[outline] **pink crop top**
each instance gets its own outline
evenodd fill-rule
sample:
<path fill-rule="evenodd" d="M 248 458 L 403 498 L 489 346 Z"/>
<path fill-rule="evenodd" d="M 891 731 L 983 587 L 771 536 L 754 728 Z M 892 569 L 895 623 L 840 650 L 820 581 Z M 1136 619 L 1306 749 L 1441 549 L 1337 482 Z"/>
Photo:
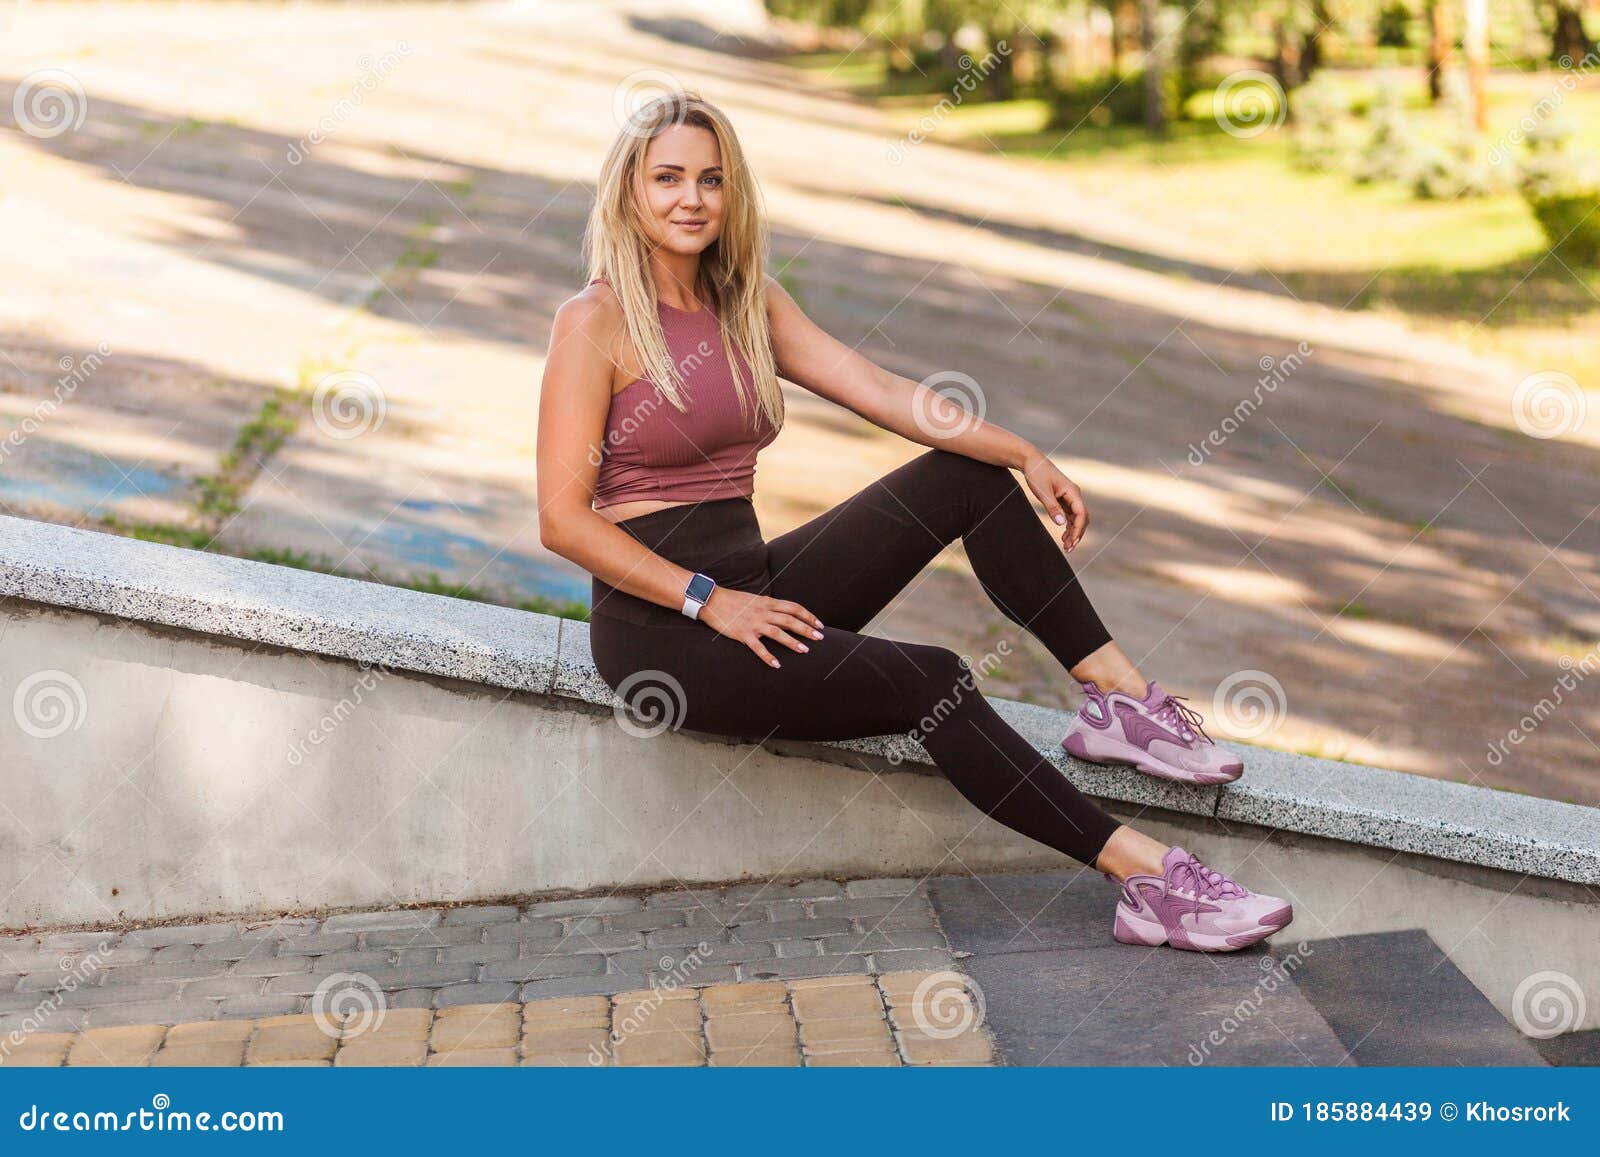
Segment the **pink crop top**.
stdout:
<path fill-rule="evenodd" d="M 635 500 L 695 501 L 753 495 L 756 457 L 778 434 L 752 396 L 746 401 L 747 413 L 741 414 L 737 388 L 726 359 L 717 316 L 706 300 L 694 314 L 658 304 L 665 340 L 684 381 L 680 391 L 688 410 L 680 413 L 647 378 L 640 377 L 613 395 L 607 418 L 593 505 L 595 509 Z M 734 351 L 748 388 L 753 379 L 747 360 Z"/>

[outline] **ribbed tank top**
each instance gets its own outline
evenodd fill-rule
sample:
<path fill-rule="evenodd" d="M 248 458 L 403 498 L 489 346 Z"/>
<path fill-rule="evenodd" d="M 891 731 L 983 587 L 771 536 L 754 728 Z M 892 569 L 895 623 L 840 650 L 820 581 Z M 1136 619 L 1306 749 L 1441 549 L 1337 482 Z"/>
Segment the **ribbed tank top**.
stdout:
<path fill-rule="evenodd" d="M 709 301 L 702 298 L 702 309 L 691 314 L 659 303 L 658 311 L 667 345 L 684 382 L 680 391 L 688 410 L 679 413 L 647 377 L 638 378 L 611 397 L 593 502 L 595 509 L 635 500 L 695 501 L 753 495 L 757 454 L 778 434 L 754 398 L 747 399 L 748 414 L 742 414 L 717 317 Z M 747 361 L 734 350 L 746 384 L 754 381 Z"/>

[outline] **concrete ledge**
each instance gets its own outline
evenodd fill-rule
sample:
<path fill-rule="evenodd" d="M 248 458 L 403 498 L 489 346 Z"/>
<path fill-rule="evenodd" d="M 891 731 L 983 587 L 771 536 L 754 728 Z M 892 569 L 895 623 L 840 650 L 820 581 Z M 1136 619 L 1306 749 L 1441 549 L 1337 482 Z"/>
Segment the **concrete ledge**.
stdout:
<path fill-rule="evenodd" d="M 585 623 L 12 517 L 0 517 L 0 595 L 299 651 L 610 707 L 614 698 L 592 666 Z M 994 705 L 1083 791 L 1106 800 L 1237 822 L 1574 883 L 1600 885 L 1600 810 L 1407 774 L 1261 749 L 1250 752 L 1244 779 L 1223 789 L 1196 789 L 1070 759 L 1057 745 L 1069 716 L 1051 709 L 995 698 Z M 906 736 L 882 736 L 817 747 L 891 762 L 903 771 L 935 771 L 925 751 Z"/>

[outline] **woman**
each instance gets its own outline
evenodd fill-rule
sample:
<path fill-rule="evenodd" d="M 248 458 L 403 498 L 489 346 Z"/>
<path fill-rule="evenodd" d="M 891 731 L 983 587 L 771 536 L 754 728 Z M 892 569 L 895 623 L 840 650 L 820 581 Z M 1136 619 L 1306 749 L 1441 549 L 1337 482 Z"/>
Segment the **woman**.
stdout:
<path fill-rule="evenodd" d="M 1266 938 L 1293 918 L 1288 902 L 1251 892 L 1187 853 L 1120 824 L 1079 791 L 991 708 L 954 651 L 857 633 L 944 547 L 960 537 L 984 591 L 1006 617 L 1031 631 L 1079 682 L 1087 698 L 1062 745 L 1079 758 L 1128 763 L 1162 778 L 1205 784 L 1236 779 L 1242 764 L 1205 736 L 1196 713 L 1143 678 L 1106 630 L 1009 468 L 1016 469 L 1059 526 L 1067 552 L 1080 542 L 1089 520 L 1078 488 L 1025 439 L 962 412 L 955 423 L 938 393 L 882 369 L 817 328 L 763 268 L 766 234 L 756 187 L 732 128 L 718 108 L 688 93 L 658 97 L 631 120 L 607 154 L 585 240 L 592 280 L 557 311 L 542 392 L 537 454 L 541 541 L 594 575 L 590 644 L 598 673 L 629 706 L 671 698 L 674 726 L 740 737 L 825 740 L 911 731 L 959 791 L 994 819 L 1099 870 L 1123 885 L 1112 929 L 1118 941 L 1209 951 L 1233 950 Z M 931 449 L 800 528 L 765 543 L 751 502 L 756 454 L 775 437 L 784 416 L 777 374 Z"/>

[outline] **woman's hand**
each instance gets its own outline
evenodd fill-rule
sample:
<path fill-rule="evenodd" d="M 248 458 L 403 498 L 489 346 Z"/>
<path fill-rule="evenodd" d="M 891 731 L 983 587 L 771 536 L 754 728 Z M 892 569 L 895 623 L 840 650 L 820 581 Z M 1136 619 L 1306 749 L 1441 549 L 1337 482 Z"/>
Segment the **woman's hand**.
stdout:
<path fill-rule="evenodd" d="M 1029 455 L 1021 469 L 1029 487 L 1056 523 L 1066 527 L 1062 535 L 1063 546 L 1068 553 L 1078 544 L 1087 528 L 1089 517 L 1079 487 L 1062 473 L 1044 453 L 1035 449 Z"/>
<path fill-rule="evenodd" d="M 775 668 L 781 665 L 761 642 L 762 638 L 770 638 L 797 652 L 805 652 L 810 649 L 790 632 L 821 639 L 822 622 L 800 604 L 787 600 L 775 599 L 720 586 L 715 589 L 697 617 L 718 633 L 745 644 L 764 662 Z"/>

